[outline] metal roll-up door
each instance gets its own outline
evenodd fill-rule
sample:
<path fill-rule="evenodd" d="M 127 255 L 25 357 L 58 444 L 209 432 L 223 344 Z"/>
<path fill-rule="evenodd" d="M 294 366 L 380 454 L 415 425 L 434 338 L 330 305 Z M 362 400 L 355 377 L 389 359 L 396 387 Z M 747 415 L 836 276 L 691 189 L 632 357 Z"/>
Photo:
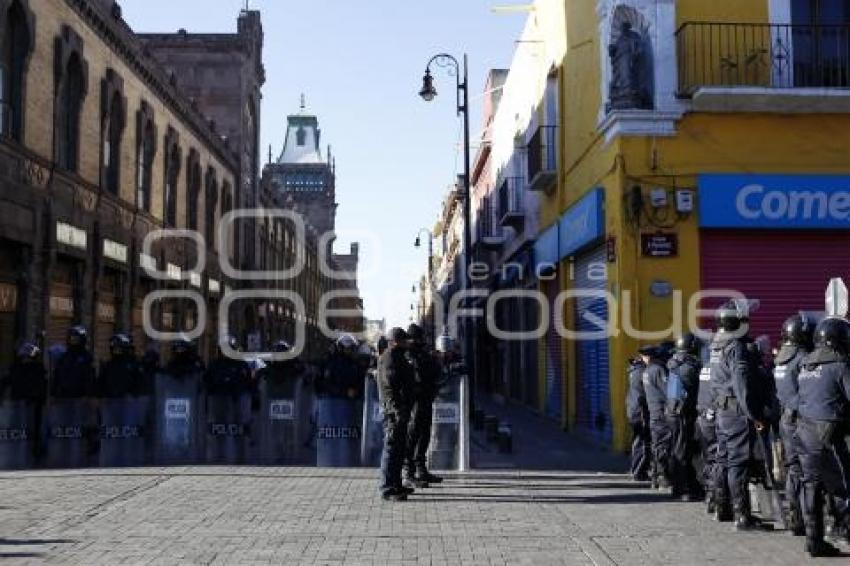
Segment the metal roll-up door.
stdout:
<path fill-rule="evenodd" d="M 736 290 L 759 302 L 759 307 L 752 313 L 750 335 L 754 337 L 769 335 L 772 347 L 777 344 L 782 323 L 788 316 L 800 310 L 823 311 L 825 289 L 831 277 L 847 276 L 850 271 L 850 231 L 702 230 L 700 237 L 701 267 L 701 289 Z M 710 304 L 704 304 L 702 308 L 712 308 L 718 305 L 716 300 Z"/>
<path fill-rule="evenodd" d="M 96 326 L 95 339 L 93 347 L 93 353 L 97 364 L 107 361 L 110 357 L 109 346 L 110 341 L 116 330 L 117 305 L 115 291 L 117 287 L 117 274 L 109 270 L 105 270 L 101 278 L 95 314 L 95 322 Z"/>
<path fill-rule="evenodd" d="M 545 338 L 545 356 L 546 396 L 545 415 L 557 421 L 561 421 L 563 412 L 563 376 L 562 351 L 562 339 L 558 332 L 555 320 L 556 314 L 554 307 L 560 290 L 558 280 L 542 282 L 543 291 L 547 298 L 550 308 L 548 328 Z"/>
<path fill-rule="evenodd" d="M 577 363 L 576 389 L 577 399 L 577 426 L 586 434 L 603 443 L 611 442 L 612 435 L 609 382 L 609 346 L 607 337 L 593 340 L 579 340 L 576 345 Z M 601 246 L 577 258 L 575 269 L 575 288 L 602 291 L 607 290 L 607 279 L 603 275 L 607 259 L 605 247 Z M 604 334 L 604 330 L 596 320 L 608 322 L 608 303 L 601 297 L 579 297 L 575 299 L 576 319 L 576 329 L 581 332 Z"/>

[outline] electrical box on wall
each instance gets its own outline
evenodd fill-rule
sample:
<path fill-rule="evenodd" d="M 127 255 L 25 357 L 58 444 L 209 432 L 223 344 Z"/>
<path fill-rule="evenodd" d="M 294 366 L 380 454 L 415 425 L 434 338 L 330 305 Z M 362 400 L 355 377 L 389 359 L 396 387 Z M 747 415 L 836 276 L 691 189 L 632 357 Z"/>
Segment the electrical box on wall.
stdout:
<path fill-rule="evenodd" d="M 689 213 L 693 211 L 694 207 L 694 191 L 690 190 L 677 190 L 676 195 L 676 207 L 678 212 L 683 213 Z"/>
<path fill-rule="evenodd" d="M 667 191 L 663 188 L 656 188 L 651 190 L 650 197 L 650 203 L 653 208 L 663 208 L 667 206 L 668 202 Z"/>

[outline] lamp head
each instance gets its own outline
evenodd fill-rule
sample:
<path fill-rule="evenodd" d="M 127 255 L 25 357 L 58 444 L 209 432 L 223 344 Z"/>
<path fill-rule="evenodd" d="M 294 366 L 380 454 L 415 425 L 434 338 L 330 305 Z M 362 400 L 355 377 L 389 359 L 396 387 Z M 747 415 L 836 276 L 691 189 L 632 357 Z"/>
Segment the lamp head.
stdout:
<path fill-rule="evenodd" d="M 432 101 L 437 95 L 437 91 L 433 83 L 433 77 L 428 69 L 425 74 L 423 78 L 423 84 L 422 88 L 419 93 L 420 97 L 427 102 Z"/>
<path fill-rule="evenodd" d="M 419 236 L 417 236 L 414 243 L 414 247 L 419 248 L 421 245 L 421 240 Z"/>

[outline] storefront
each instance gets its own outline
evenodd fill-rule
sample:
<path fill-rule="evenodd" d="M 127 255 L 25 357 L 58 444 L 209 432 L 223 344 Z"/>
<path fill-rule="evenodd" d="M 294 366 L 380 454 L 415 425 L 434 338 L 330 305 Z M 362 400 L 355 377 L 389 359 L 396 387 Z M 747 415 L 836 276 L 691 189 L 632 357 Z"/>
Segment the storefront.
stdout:
<path fill-rule="evenodd" d="M 156 289 L 156 281 L 149 275 L 157 270 L 156 259 L 151 255 L 140 253 L 138 258 L 139 262 L 138 278 L 133 291 L 132 322 L 132 333 L 136 352 L 142 354 L 148 350 L 150 340 L 144 328 L 144 302 L 146 297 Z M 160 302 L 154 302 L 151 306 L 149 316 L 153 329 L 162 330 Z"/>
<path fill-rule="evenodd" d="M 109 345 L 112 337 L 116 332 L 127 330 L 122 328 L 121 319 L 128 255 L 128 249 L 126 245 L 104 237 L 102 244 L 102 272 L 97 284 L 97 297 L 95 308 L 94 348 L 95 362 L 102 363 L 110 358 Z"/>
<path fill-rule="evenodd" d="M 699 181 L 701 283 L 703 289 L 727 289 L 741 292 L 749 299 L 758 300 L 758 306 L 751 318 L 751 336 L 767 335 L 775 347 L 783 320 L 800 310 L 819 311 L 824 310 L 824 292 L 830 277 L 847 276 L 850 263 L 850 176 L 778 175 L 701 175 Z"/>
<path fill-rule="evenodd" d="M 66 343 L 68 330 L 73 324 L 82 320 L 83 282 L 86 266 L 85 259 L 88 248 L 88 234 L 84 229 L 58 220 L 55 225 L 57 248 L 56 259 L 52 269 L 49 290 L 48 318 L 45 344 L 49 346 Z"/>

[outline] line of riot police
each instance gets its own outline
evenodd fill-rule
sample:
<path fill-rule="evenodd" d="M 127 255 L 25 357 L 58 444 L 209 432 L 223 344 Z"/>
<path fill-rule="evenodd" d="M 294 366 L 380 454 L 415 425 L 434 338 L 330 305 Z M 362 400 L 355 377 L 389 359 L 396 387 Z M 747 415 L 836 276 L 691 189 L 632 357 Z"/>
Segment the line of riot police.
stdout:
<path fill-rule="evenodd" d="M 627 415 L 633 431 L 631 477 L 687 501 L 705 499 L 706 511 L 719 522 L 733 522 L 737 530 L 772 530 L 774 519 L 795 536 L 805 537 L 805 550 L 812 556 L 838 556 L 839 550 L 827 540 L 850 544 L 850 456 L 847 451 L 850 433 L 850 323 L 842 317 L 828 317 L 817 323 L 813 316 L 802 313 L 792 316 L 783 324 L 780 347 L 770 362 L 763 347 L 748 335 L 749 309 L 745 303 L 732 300 L 716 311 L 717 330 L 710 343 L 702 345 L 691 333 L 683 335 L 674 343 L 642 347 L 628 367 Z M 825 513 L 831 517 L 826 529 Z"/>
<path fill-rule="evenodd" d="M 310 374 L 298 358 L 254 367 L 244 361 L 226 356 L 221 350 L 206 368 L 189 340 L 178 340 L 171 345 L 171 356 L 164 367 L 159 367 L 156 351 L 137 358 L 131 336 L 118 333 L 110 339 L 110 358 L 96 370 L 84 326 L 71 327 L 64 350 L 51 352 L 51 371 L 47 371 L 41 349 L 34 343 L 23 344 L 7 374 L 0 381 L 0 469 L 23 469 L 43 466 L 53 468 L 103 467 L 180 464 L 309 463 L 309 451 L 304 445 L 312 416 Z M 285 341 L 274 343 L 273 352 L 287 352 L 291 348 Z M 238 349 L 235 339 L 227 338 L 229 348 Z"/>

